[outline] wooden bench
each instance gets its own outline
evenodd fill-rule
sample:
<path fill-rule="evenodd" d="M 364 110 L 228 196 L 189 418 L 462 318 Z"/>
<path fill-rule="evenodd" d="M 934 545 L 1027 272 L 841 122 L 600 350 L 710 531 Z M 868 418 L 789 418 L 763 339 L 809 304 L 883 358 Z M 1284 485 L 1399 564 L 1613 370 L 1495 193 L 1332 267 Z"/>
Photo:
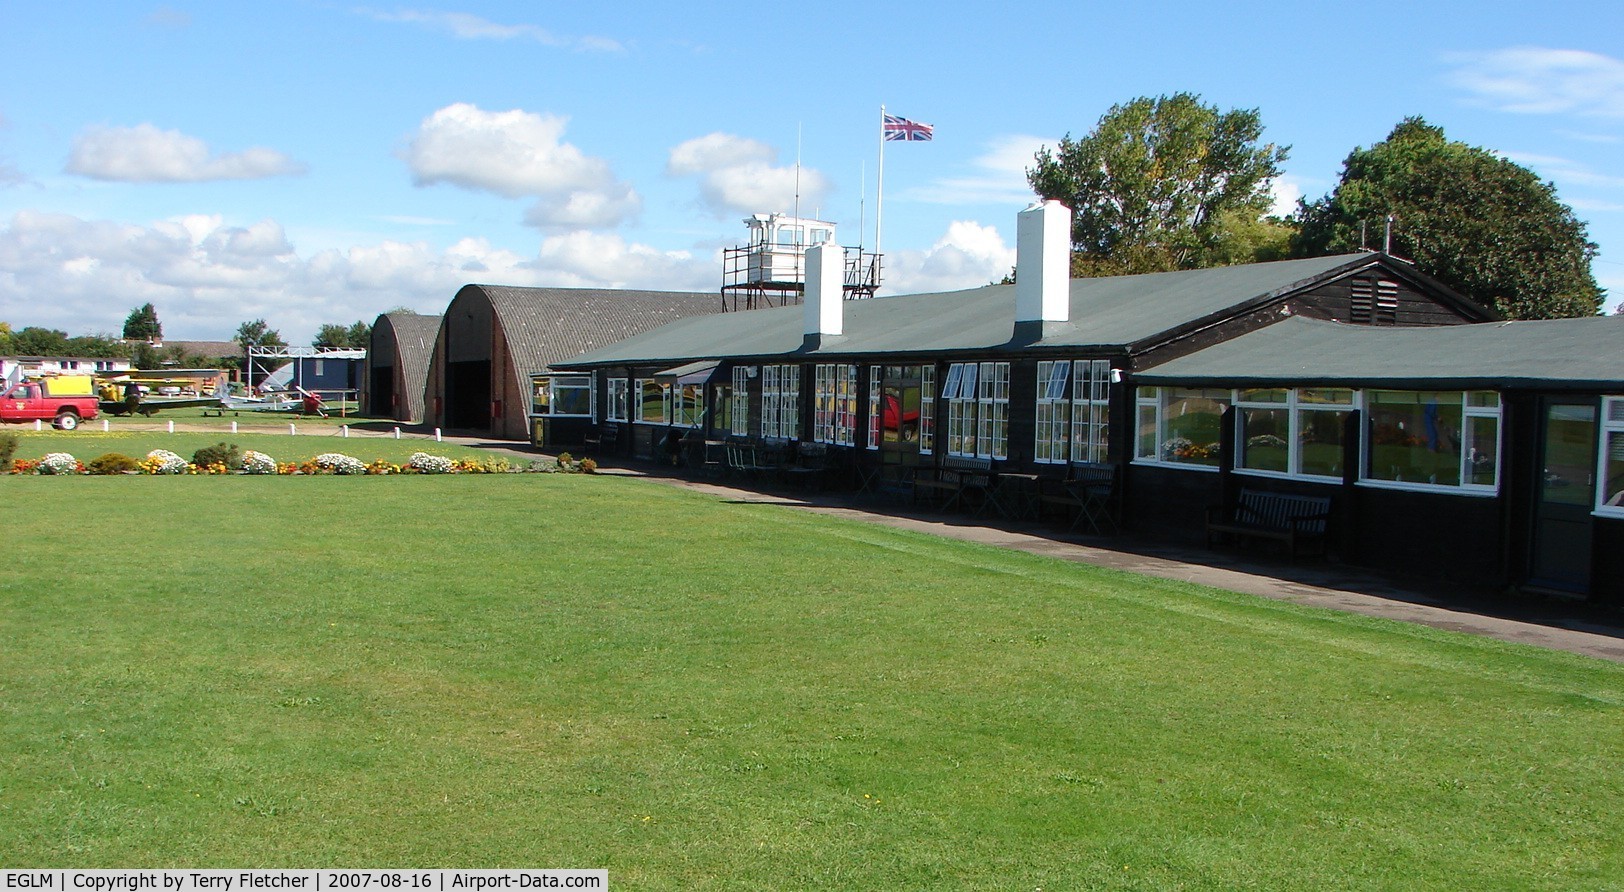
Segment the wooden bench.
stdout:
<path fill-rule="evenodd" d="M 1064 479 L 1042 477 L 1039 483 L 1038 509 L 1041 517 L 1045 509 L 1056 508 L 1069 520 L 1068 533 L 1086 521 L 1096 534 L 1118 531 L 1114 509 L 1114 500 L 1117 474 L 1115 465 L 1103 464 L 1078 464 L 1072 466 Z"/>
<path fill-rule="evenodd" d="M 937 466 L 921 466 L 913 469 L 912 494 L 916 504 L 922 493 L 934 504 L 940 496 L 940 509 L 946 511 L 962 503 L 968 493 L 977 493 L 985 499 L 990 485 L 991 460 L 987 458 L 948 456 Z"/>
<path fill-rule="evenodd" d="M 603 422 L 591 433 L 584 438 L 585 451 L 590 455 L 595 453 L 599 456 L 614 454 L 618 445 L 619 425 L 613 422 Z"/>
<path fill-rule="evenodd" d="M 1207 508 L 1207 526 L 1208 548 L 1213 547 L 1216 536 L 1225 534 L 1239 538 L 1252 538 L 1277 541 L 1286 544 L 1293 561 L 1305 545 L 1315 547 L 1318 554 L 1324 554 L 1331 502 L 1330 498 L 1293 495 L 1242 489 L 1233 511 L 1225 511 L 1220 505 Z"/>

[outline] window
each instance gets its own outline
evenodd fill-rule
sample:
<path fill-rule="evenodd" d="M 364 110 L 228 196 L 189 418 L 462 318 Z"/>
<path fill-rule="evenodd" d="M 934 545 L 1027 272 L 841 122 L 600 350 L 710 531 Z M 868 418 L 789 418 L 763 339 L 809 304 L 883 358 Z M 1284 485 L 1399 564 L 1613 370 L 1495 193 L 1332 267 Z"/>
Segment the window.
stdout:
<path fill-rule="evenodd" d="M 732 428 L 731 415 L 733 405 L 731 379 L 711 383 L 711 399 L 710 404 L 713 408 L 713 417 L 710 424 L 710 429 L 717 432 L 730 433 Z"/>
<path fill-rule="evenodd" d="M 533 415 L 590 417 L 593 411 L 592 380 L 591 375 L 552 375 L 533 378 Z"/>
<path fill-rule="evenodd" d="M 949 455 L 1000 458 L 1007 458 L 1008 406 L 1010 363 L 1006 362 L 958 363 L 950 365 L 942 394 L 947 403 L 948 420 L 947 451 Z"/>
<path fill-rule="evenodd" d="M 670 421 L 669 390 L 655 379 L 635 379 L 636 409 L 636 420 L 644 423 L 657 424 L 666 424 Z"/>
<path fill-rule="evenodd" d="M 880 436 L 882 375 L 883 367 L 879 366 L 869 366 L 868 414 L 867 437 L 866 445 L 868 449 L 876 449 L 879 445 Z"/>
<path fill-rule="evenodd" d="M 762 437 L 767 438 L 795 439 L 800 436 L 799 421 L 799 377 L 800 367 L 795 365 L 762 366 L 763 388 Z"/>
<path fill-rule="evenodd" d="M 1109 387 L 1111 368 L 1108 360 L 1073 361 L 1072 392 L 1070 412 L 1072 425 L 1070 448 L 1070 459 L 1074 462 L 1102 463 L 1106 461 L 1108 452 Z"/>
<path fill-rule="evenodd" d="M 813 438 L 815 442 L 849 446 L 854 444 L 856 417 L 856 396 L 857 366 L 842 364 L 819 364 L 815 368 L 814 419 Z"/>
<path fill-rule="evenodd" d="M 624 378 L 609 378 L 607 382 L 607 397 L 606 420 L 624 422 L 628 420 L 628 391 L 629 381 Z"/>
<path fill-rule="evenodd" d="M 1599 469 L 1598 512 L 1606 515 L 1624 517 L 1624 396 L 1604 398 L 1603 402 Z"/>
<path fill-rule="evenodd" d="M 1491 392 L 1409 391 L 1371 391 L 1366 394 L 1365 457 L 1365 479 L 1418 486 L 1457 487 L 1464 490 L 1494 491 L 1497 486 L 1500 410 L 1499 394 Z"/>
<path fill-rule="evenodd" d="M 732 407 L 729 420 L 729 432 L 738 436 L 749 436 L 749 381 L 752 367 L 737 366 L 732 369 Z"/>
<path fill-rule="evenodd" d="M 698 383 L 673 384 L 669 391 L 671 402 L 671 423 L 675 426 L 694 428 L 702 423 L 704 414 L 703 385 Z"/>
<path fill-rule="evenodd" d="M 934 438 L 934 411 L 936 404 L 936 369 L 933 364 L 920 367 L 919 440 L 919 450 L 921 454 L 929 454 L 933 452 Z"/>
<path fill-rule="evenodd" d="M 1282 389 L 1244 389 L 1237 392 L 1234 402 L 1239 413 L 1236 443 L 1236 469 L 1341 479 L 1345 473 L 1346 420 L 1355 407 L 1355 391 L 1338 388 L 1312 388 L 1291 390 Z"/>
<path fill-rule="evenodd" d="M 1069 450 L 1071 409 L 1067 386 L 1072 365 L 1071 361 L 1039 361 L 1037 369 L 1036 428 L 1034 460 L 1039 463 L 1061 463 L 1066 461 Z"/>
<path fill-rule="evenodd" d="M 1164 388 L 1139 388 L 1136 404 L 1137 435 L 1135 453 L 1136 461 L 1216 468 L 1220 462 L 1221 448 L 1220 428 L 1222 415 L 1228 409 L 1233 393 L 1228 389 Z"/>

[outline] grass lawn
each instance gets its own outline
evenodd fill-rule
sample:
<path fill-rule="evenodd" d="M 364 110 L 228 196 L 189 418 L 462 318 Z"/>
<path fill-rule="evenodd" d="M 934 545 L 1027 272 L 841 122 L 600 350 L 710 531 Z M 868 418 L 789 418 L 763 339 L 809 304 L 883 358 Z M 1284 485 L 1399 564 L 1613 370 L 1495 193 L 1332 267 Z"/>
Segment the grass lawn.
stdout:
<path fill-rule="evenodd" d="M 341 452 L 368 462 L 379 459 L 402 464 L 414 453 L 420 451 L 451 458 L 492 458 L 491 451 L 419 437 L 404 437 L 398 440 L 383 435 L 354 433 L 347 438 L 331 427 L 309 428 L 298 424 L 299 435 L 288 435 L 285 423 L 280 430 L 272 428 L 267 432 L 184 432 L 168 433 L 161 427 L 157 430 L 120 430 L 115 426 L 109 433 L 87 429 L 65 432 L 48 429 L 39 432 L 7 426 L 0 433 L 13 432 L 21 438 L 15 458 L 37 459 L 50 452 L 68 452 L 85 463 L 105 453 L 118 452 L 139 460 L 155 449 L 167 449 L 189 460 L 197 449 L 223 442 L 266 453 L 279 461 L 301 461 L 325 452 Z"/>
<path fill-rule="evenodd" d="M 378 478 L 0 478 L 9 553 L 0 604 L 0 867 L 606 867 L 615 889 L 1608 889 L 1624 884 L 1624 667 L 1590 659 L 1096 569 L 769 506 L 736 504 L 628 478 L 529 475 Z"/>

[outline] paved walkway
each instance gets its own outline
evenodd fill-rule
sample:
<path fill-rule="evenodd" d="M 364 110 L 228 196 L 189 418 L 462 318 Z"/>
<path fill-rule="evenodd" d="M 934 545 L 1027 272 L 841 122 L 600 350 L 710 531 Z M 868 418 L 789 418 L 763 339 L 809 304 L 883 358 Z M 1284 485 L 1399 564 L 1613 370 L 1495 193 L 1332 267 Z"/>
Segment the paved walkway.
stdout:
<path fill-rule="evenodd" d="M 727 499 L 784 506 L 1147 575 L 1190 582 L 1285 601 L 1408 622 L 1624 662 L 1624 628 L 1617 617 L 1574 602 L 1544 601 L 1529 596 L 1499 597 L 1473 591 L 1407 584 L 1337 564 L 1294 565 L 1258 562 L 1233 553 L 1142 541 L 1132 536 L 1092 537 L 1070 535 L 1033 523 L 1003 523 L 993 527 L 962 516 L 919 513 L 827 495 L 803 496 L 743 489 L 661 473 L 659 468 L 612 468 L 603 473 L 637 476 Z"/>

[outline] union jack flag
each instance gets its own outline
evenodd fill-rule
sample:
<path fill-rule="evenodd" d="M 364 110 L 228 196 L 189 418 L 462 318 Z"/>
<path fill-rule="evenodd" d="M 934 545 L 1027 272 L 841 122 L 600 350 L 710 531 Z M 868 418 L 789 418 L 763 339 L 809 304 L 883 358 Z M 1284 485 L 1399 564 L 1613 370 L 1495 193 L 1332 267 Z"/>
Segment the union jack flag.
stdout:
<path fill-rule="evenodd" d="M 933 137 L 933 125 L 913 121 L 897 116 L 886 114 L 883 120 L 883 136 L 886 141 L 930 141 Z"/>

